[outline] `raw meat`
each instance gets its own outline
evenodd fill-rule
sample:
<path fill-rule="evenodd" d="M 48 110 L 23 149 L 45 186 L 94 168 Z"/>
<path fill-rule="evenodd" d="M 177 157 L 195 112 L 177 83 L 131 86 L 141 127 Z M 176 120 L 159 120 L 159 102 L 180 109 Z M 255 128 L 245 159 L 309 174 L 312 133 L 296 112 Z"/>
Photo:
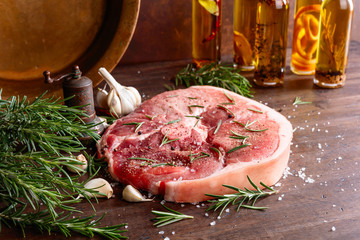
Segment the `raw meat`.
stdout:
<path fill-rule="evenodd" d="M 247 174 L 257 184 L 261 181 L 270 186 L 274 184 L 280 179 L 289 159 L 290 145 L 292 137 L 292 127 L 289 121 L 279 113 L 272 109 L 255 101 L 220 88 L 205 86 L 194 86 L 186 89 L 164 92 L 145 102 L 132 113 L 118 120 L 107 129 L 98 144 L 98 154 L 108 162 L 109 170 L 113 178 L 123 183 L 132 185 L 136 188 L 146 190 L 154 194 L 164 195 L 164 200 L 178 202 L 198 202 L 210 199 L 203 194 L 228 194 L 230 190 L 221 185 L 225 184 L 240 187 L 252 188 L 246 179 Z"/>

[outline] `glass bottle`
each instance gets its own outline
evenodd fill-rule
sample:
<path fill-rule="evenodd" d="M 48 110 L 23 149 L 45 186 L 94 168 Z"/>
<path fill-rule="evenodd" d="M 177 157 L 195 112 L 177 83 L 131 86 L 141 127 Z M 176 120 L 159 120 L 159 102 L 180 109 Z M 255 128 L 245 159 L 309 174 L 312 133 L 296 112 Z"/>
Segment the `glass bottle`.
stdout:
<path fill-rule="evenodd" d="M 234 37 L 233 39 L 234 43 L 233 58 L 234 66 L 244 71 L 250 71 L 254 69 L 254 56 L 255 34 L 257 6 L 257 0 L 234 0 L 233 30 Z"/>
<path fill-rule="evenodd" d="M 321 6 L 320 19 L 320 36 L 317 54 L 316 57 L 316 66 L 314 80 L 314 84 L 321 87 L 328 88 L 336 88 L 341 87 L 345 84 L 346 76 L 345 72 L 347 63 L 350 40 L 350 36 L 353 12 L 354 9 L 352 0 L 324 0 Z"/>
<path fill-rule="evenodd" d="M 220 51 L 221 45 L 221 0 L 192 0 L 192 51 L 193 63 L 195 63 L 197 67 L 200 67 L 207 63 L 215 62 L 218 63 L 221 57 Z"/>
<path fill-rule="evenodd" d="M 292 72 L 299 75 L 311 75 L 315 73 L 315 68 L 316 54 L 318 38 L 320 13 L 320 9 L 322 0 L 296 0 L 295 6 L 293 39 L 291 61 L 291 65 L 290 67 Z"/>
<path fill-rule="evenodd" d="M 255 62 L 254 81 L 257 85 L 266 87 L 271 86 L 279 86 L 283 85 L 285 72 L 287 39 L 288 31 L 289 9 L 289 0 L 259 0 L 257 8 L 256 25 L 255 48 Z"/>

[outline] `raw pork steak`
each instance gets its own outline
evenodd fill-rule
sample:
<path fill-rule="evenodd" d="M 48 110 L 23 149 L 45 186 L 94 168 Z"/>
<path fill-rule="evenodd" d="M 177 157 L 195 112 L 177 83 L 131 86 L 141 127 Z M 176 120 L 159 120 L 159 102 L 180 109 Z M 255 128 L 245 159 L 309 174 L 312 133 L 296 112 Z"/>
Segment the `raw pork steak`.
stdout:
<path fill-rule="evenodd" d="M 230 192 L 222 184 L 251 188 L 247 180 L 247 174 L 257 184 L 261 181 L 270 186 L 278 181 L 287 165 L 292 137 L 292 127 L 289 121 L 276 111 L 255 101 L 223 89 L 206 86 L 195 86 L 187 89 L 164 92 L 145 102 L 132 113 L 118 120 L 108 128 L 98 144 L 98 154 L 105 157 L 113 178 L 123 183 L 132 185 L 137 188 L 149 191 L 153 194 L 163 195 L 165 200 L 177 202 L 197 202 L 207 200 L 205 193 L 214 194 L 224 194 Z"/>

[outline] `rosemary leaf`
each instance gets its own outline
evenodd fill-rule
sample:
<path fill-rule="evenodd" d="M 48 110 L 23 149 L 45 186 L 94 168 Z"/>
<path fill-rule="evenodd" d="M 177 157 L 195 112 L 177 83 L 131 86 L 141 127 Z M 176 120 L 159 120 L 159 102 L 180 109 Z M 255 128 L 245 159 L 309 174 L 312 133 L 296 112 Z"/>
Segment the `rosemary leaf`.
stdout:
<path fill-rule="evenodd" d="M 245 144 L 238 146 L 228 151 L 227 150 L 227 154 L 231 153 L 235 151 L 245 147 L 250 146 L 249 144 Z"/>
<path fill-rule="evenodd" d="M 214 132 L 214 134 L 216 134 L 220 128 L 221 124 L 222 124 L 222 120 L 220 119 L 216 128 Z"/>
<path fill-rule="evenodd" d="M 181 121 L 181 119 L 175 119 L 177 120 L 173 120 L 166 123 L 164 124 L 167 125 L 171 124 Z"/>
<path fill-rule="evenodd" d="M 310 102 L 302 101 L 300 97 L 296 97 L 293 103 L 293 105 L 307 104 L 311 104 L 313 102 Z"/>

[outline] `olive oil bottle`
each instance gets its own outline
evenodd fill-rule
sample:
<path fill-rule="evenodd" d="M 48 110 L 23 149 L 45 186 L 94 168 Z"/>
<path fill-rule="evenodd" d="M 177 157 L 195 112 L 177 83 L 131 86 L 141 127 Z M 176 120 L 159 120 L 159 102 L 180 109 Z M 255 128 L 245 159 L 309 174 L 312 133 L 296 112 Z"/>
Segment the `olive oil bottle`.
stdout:
<path fill-rule="evenodd" d="M 200 67 L 207 63 L 215 62 L 219 62 L 221 57 L 220 51 L 221 45 L 221 0 L 192 0 L 192 51 L 193 63 L 195 63 L 197 67 Z"/>
<path fill-rule="evenodd" d="M 289 9 L 289 0 L 259 0 L 257 6 L 256 26 L 255 45 L 255 62 L 254 81 L 257 85 L 267 87 L 279 86 L 283 85 L 285 72 L 286 52 L 288 31 Z"/>
<path fill-rule="evenodd" d="M 244 71 L 250 71 L 254 69 L 254 54 L 255 36 L 256 20 L 257 6 L 258 0 L 234 0 L 233 26 L 233 31 L 234 37 L 233 39 L 234 43 L 233 58 L 234 66 Z"/>
<path fill-rule="evenodd" d="M 319 31 L 320 9 L 322 0 L 296 0 L 295 9 L 294 19 L 293 38 L 292 48 L 291 63 L 290 67 L 292 72 L 299 75 L 311 75 L 315 73 L 315 69 L 316 53 L 318 43 Z"/>
<path fill-rule="evenodd" d="M 345 72 L 347 63 L 350 40 L 350 36 L 353 13 L 354 8 L 352 0 L 324 0 L 321 6 L 320 19 L 320 35 L 318 48 L 316 58 L 316 66 L 314 80 L 314 84 L 321 87 L 328 88 L 336 88 L 341 87 L 345 84 L 346 76 Z"/>

